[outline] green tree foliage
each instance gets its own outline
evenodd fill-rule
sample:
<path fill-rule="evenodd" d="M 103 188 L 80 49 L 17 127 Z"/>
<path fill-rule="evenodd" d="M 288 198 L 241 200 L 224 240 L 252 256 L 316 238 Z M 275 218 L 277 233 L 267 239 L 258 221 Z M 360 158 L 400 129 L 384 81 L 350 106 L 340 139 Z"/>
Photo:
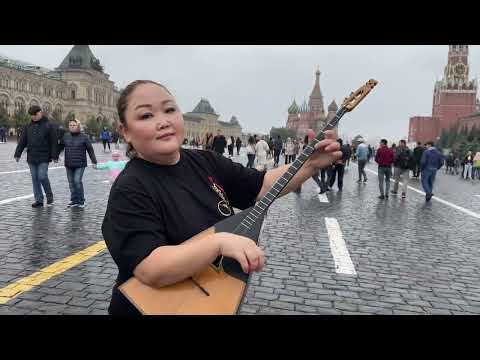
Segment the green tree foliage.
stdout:
<path fill-rule="evenodd" d="M 282 127 L 278 128 L 272 127 L 270 131 L 270 135 L 274 140 L 279 134 L 282 140 L 283 141 L 287 141 L 285 140 L 289 137 L 292 138 L 296 138 L 296 134 L 294 130 L 288 128 Z"/>
<path fill-rule="evenodd" d="M 14 114 L 11 120 L 11 125 L 15 130 L 17 134 L 21 131 L 23 127 L 31 121 L 31 116 L 26 113 L 25 109 L 22 108 Z"/>
<path fill-rule="evenodd" d="M 85 125 L 85 133 L 91 137 L 93 136 L 98 137 L 100 132 L 100 124 L 94 116 L 90 116 L 87 121 Z"/>
<path fill-rule="evenodd" d="M 0 106 L 0 127 L 3 127 L 7 129 L 7 131 L 10 127 L 11 120 L 9 115 L 6 109 L 1 105 Z"/>
<path fill-rule="evenodd" d="M 441 134 L 440 139 L 438 143 L 438 147 L 441 149 L 446 148 L 449 146 L 449 133 L 448 131 L 444 129 Z"/>
<path fill-rule="evenodd" d="M 55 109 L 51 115 L 49 119 L 50 121 L 59 125 L 61 125 L 63 124 L 62 119 L 62 115 L 60 111 L 57 110 L 59 109 Z"/>

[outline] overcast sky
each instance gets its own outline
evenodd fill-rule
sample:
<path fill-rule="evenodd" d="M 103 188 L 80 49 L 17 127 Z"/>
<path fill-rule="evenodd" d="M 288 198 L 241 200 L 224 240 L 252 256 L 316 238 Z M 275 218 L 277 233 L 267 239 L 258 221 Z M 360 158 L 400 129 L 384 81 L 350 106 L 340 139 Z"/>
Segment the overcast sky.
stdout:
<path fill-rule="evenodd" d="M 386 137 L 393 140 L 408 136 L 408 118 L 415 115 L 431 115 L 432 98 L 434 82 L 442 77 L 447 60 L 448 46 L 401 46 L 397 45 L 381 46 L 306 46 L 302 45 L 294 46 L 148 46 L 92 45 L 91 49 L 113 81 L 121 88 L 136 79 L 151 79 L 163 83 L 173 92 L 183 112 L 191 111 L 203 96 L 207 98 L 222 120 L 227 121 L 235 114 L 245 132 L 269 132 L 271 127 L 286 126 L 287 110 L 294 97 L 299 105 L 309 96 L 314 84 L 317 64 L 321 70 L 320 83 L 325 109 L 334 98 L 339 106 L 344 98 L 371 78 L 378 80 L 379 84 L 357 108 L 342 119 L 340 129 L 343 134 L 352 137 L 360 133 L 368 139 Z M 59 65 L 73 46 L 6 46 L 0 45 L 0 54 L 52 69 Z M 470 78 L 476 77 L 480 69 L 480 46 L 470 46 Z"/>

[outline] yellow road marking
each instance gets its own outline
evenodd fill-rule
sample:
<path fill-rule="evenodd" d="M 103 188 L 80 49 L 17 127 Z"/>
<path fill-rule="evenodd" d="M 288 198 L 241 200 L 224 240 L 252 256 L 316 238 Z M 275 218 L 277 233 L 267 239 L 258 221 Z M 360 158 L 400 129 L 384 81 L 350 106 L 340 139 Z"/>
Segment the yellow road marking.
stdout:
<path fill-rule="evenodd" d="M 103 251 L 107 247 L 103 240 L 82 250 L 72 255 L 60 260 L 55 263 L 44 268 L 26 277 L 20 279 L 13 283 L 8 285 L 5 287 L 0 289 L 0 304 L 4 304 L 21 294 L 32 289 L 34 287 L 39 285 L 53 277 L 58 275 L 78 265 Z"/>

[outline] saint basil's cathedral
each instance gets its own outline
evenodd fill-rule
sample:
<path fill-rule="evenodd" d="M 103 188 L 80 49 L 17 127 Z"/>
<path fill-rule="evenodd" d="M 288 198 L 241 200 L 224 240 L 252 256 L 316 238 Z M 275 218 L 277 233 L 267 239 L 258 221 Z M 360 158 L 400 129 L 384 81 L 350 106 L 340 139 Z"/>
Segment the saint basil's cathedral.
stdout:
<path fill-rule="evenodd" d="M 295 131 L 297 138 L 303 138 L 309 128 L 317 133 L 330 119 L 334 117 L 338 109 L 338 107 L 334 100 L 331 103 L 328 108 L 326 113 L 324 109 L 323 96 L 320 88 L 320 84 L 319 80 L 320 76 L 320 72 L 318 68 L 315 74 L 316 78 L 315 83 L 308 102 L 305 100 L 301 106 L 298 106 L 295 99 L 288 109 L 288 115 L 286 127 Z"/>

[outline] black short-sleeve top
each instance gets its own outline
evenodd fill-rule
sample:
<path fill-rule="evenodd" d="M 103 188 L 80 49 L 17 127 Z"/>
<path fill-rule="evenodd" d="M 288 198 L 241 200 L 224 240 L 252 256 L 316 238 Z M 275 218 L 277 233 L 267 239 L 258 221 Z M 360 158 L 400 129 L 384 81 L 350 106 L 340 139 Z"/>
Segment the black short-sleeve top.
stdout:
<path fill-rule="evenodd" d="M 212 151 L 181 149 L 179 162 L 174 165 L 158 165 L 136 157 L 129 162 L 112 186 L 102 227 L 102 232 L 109 251 L 119 269 L 116 287 L 132 277 L 135 267 L 155 249 L 160 246 L 180 244 L 228 216 L 219 209 L 218 203 L 224 199 L 233 207 L 243 210 L 255 204 L 255 200 L 261 189 L 265 173 L 245 167 Z M 117 294 L 114 288 L 113 297 Z"/>

